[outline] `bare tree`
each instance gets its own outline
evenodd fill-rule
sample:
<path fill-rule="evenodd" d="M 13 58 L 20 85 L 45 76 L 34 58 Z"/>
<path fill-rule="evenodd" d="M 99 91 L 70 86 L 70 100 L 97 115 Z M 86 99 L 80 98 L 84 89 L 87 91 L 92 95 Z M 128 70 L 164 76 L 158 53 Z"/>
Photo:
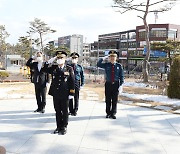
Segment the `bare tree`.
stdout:
<path fill-rule="evenodd" d="M 5 28 L 5 25 L 0 25 L 0 50 L 1 52 L 5 51 L 6 45 L 5 39 L 8 37 L 9 37 L 10 33 L 9 35 Z"/>
<path fill-rule="evenodd" d="M 144 24 L 146 34 L 145 36 L 147 52 L 143 63 L 143 76 L 144 82 L 148 82 L 148 75 L 149 77 L 148 68 L 148 64 L 150 57 L 150 48 L 149 33 L 149 29 L 147 21 L 147 17 L 149 13 L 165 12 L 171 10 L 171 8 L 175 5 L 176 1 L 180 1 L 178 0 L 113 0 L 115 4 L 113 7 L 116 8 L 118 8 L 118 12 L 122 13 L 121 14 L 125 13 L 129 11 L 135 11 L 143 14 L 137 16 L 142 19 Z"/>
<path fill-rule="evenodd" d="M 46 23 L 37 18 L 35 18 L 34 21 L 30 22 L 30 33 L 37 33 L 39 34 L 39 38 L 35 40 L 38 41 L 39 41 L 41 46 L 42 51 L 42 53 L 44 49 L 43 48 L 43 35 L 45 35 L 49 33 L 53 33 L 57 31 L 55 30 L 54 30 L 49 27 L 48 27 Z"/>
<path fill-rule="evenodd" d="M 7 37 L 9 37 L 10 34 L 6 31 L 5 26 L 6 25 L 0 25 L 0 65 L 3 64 L 3 65 L 6 64 L 7 65 L 6 61 L 5 61 L 7 57 L 6 58 L 7 52 L 7 45 L 6 41 L 5 41 Z"/>

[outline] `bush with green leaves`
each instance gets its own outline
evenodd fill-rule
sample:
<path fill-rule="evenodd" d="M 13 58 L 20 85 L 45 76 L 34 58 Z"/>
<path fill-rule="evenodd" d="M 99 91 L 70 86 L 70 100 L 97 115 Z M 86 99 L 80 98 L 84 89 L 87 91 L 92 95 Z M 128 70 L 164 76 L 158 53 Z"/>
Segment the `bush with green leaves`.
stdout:
<path fill-rule="evenodd" d="M 0 80 L 4 80 L 5 78 L 9 76 L 9 73 L 5 71 L 0 71 Z"/>
<path fill-rule="evenodd" d="M 171 66 L 169 80 L 169 85 L 167 90 L 167 94 L 169 98 L 176 98 L 180 99 L 180 56 L 176 56 L 173 60 L 173 62 Z"/>

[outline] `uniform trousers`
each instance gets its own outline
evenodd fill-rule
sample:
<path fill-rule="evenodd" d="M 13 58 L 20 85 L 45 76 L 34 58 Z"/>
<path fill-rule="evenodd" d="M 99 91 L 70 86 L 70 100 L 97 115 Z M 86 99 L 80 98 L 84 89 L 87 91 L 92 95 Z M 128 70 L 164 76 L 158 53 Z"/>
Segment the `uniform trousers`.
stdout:
<path fill-rule="evenodd" d="M 67 127 L 68 123 L 68 99 L 64 98 L 64 97 L 62 98 L 57 96 L 53 96 L 54 110 L 55 108 L 56 116 L 56 120 L 57 128 L 62 128 Z"/>
<path fill-rule="evenodd" d="M 69 109 L 70 113 L 76 113 L 78 111 L 79 103 L 79 97 L 80 85 L 80 81 L 79 83 L 75 83 L 75 90 L 74 99 L 70 99 L 69 102 Z"/>
<path fill-rule="evenodd" d="M 106 110 L 106 114 L 109 115 L 115 115 L 117 111 L 117 107 L 118 95 L 119 91 L 118 90 L 119 86 L 119 82 L 118 81 L 116 82 L 106 82 L 105 85 L 105 94 Z"/>
<path fill-rule="evenodd" d="M 43 85 L 41 85 L 37 83 L 33 84 L 35 85 L 35 91 L 37 103 L 38 109 L 41 110 L 45 108 L 46 102 L 46 95 L 47 87 Z"/>

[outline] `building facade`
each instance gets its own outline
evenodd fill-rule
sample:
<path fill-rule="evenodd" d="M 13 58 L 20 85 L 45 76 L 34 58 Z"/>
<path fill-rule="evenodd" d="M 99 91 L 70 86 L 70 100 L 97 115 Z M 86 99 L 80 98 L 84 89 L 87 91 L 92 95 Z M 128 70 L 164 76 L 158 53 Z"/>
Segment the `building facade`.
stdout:
<path fill-rule="evenodd" d="M 136 66 L 141 64 L 143 59 L 146 54 L 146 46 L 145 35 L 146 35 L 144 26 L 142 25 L 143 26 L 138 26 L 137 25 L 135 29 L 119 32 L 100 35 L 98 37 L 98 41 L 95 42 L 91 44 L 91 54 L 89 54 L 93 57 L 101 57 L 105 56 L 108 52 L 110 50 L 114 50 L 118 51 L 119 55 L 119 60 L 122 64 L 125 69 L 130 70 L 134 69 Z M 164 42 L 168 39 L 170 39 L 176 41 L 180 41 L 180 25 L 166 24 L 149 24 L 149 36 L 150 42 Z M 150 60 L 151 61 L 157 60 L 160 57 L 164 57 L 167 55 L 163 52 L 159 51 L 151 51 L 151 55 Z"/>
<path fill-rule="evenodd" d="M 25 63 L 25 58 L 21 57 L 21 55 L 7 55 L 6 58 L 6 70 L 9 71 L 15 72 L 19 72 L 21 67 L 25 65 L 26 61 Z"/>
<path fill-rule="evenodd" d="M 51 41 L 48 43 L 52 45 L 56 48 L 58 48 L 58 40 L 52 40 L 54 41 Z"/>
<path fill-rule="evenodd" d="M 82 56 L 83 54 L 83 35 L 75 34 L 74 35 L 70 35 L 61 37 L 58 38 L 58 46 L 64 46 L 70 49 L 70 52 L 76 52 L 80 55 Z"/>
<path fill-rule="evenodd" d="M 86 67 L 90 66 L 90 56 L 91 44 L 89 43 L 83 43 L 83 53 L 81 57 L 79 58 L 81 62 L 81 66 L 82 64 L 85 68 Z"/>

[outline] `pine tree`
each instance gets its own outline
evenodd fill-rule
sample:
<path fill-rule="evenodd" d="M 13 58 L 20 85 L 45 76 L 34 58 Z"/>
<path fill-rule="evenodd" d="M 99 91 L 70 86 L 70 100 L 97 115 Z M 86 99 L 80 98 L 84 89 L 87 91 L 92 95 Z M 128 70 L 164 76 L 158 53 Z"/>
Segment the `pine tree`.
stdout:
<path fill-rule="evenodd" d="M 174 58 L 171 68 L 170 72 L 170 76 L 169 85 L 167 91 L 168 97 L 173 98 L 179 98 L 180 100 L 180 56 L 178 56 Z"/>

